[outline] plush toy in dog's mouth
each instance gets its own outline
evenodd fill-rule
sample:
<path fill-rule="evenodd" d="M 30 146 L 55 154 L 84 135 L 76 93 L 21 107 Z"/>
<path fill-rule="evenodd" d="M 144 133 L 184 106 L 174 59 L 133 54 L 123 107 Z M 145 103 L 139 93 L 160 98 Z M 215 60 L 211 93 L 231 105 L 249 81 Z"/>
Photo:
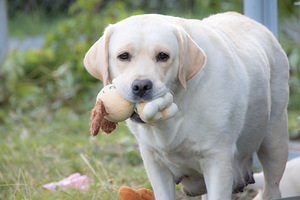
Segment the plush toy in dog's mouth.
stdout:
<path fill-rule="evenodd" d="M 152 100 L 148 102 L 131 102 L 121 96 L 114 85 L 107 85 L 98 93 L 96 102 L 95 106 L 92 111 L 91 116 L 91 132 L 93 136 L 96 136 L 100 130 L 108 134 L 112 133 L 119 124 L 117 123 L 125 120 L 129 118 L 137 123 L 144 124 L 149 124 L 151 125 L 159 121 L 165 120 L 174 117 L 178 110 L 177 105 L 173 101 L 173 96 L 169 91 L 163 96 Z"/>

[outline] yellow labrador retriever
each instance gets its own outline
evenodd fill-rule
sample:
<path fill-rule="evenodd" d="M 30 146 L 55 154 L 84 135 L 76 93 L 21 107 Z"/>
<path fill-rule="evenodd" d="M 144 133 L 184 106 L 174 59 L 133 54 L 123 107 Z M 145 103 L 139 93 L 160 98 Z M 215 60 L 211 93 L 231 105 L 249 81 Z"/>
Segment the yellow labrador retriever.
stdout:
<path fill-rule="evenodd" d="M 274 36 L 263 26 L 239 14 L 230 12 L 214 15 L 202 20 L 193 20 L 153 14 L 134 16 L 107 27 L 102 37 L 90 48 L 84 59 L 86 70 L 106 84 L 114 82 L 122 96 L 133 102 L 148 101 L 164 95 L 168 91 L 174 94 L 174 101 L 180 110 L 173 118 L 150 125 L 143 123 L 135 113 L 126 123 L 138 140 L 143 161 L 157 200 L 175 200 L 175 184 L 182 183 L 184 192 L 189 196 L 207 194 L 205 198 L 212 200 L 230 200 L 232 192 L 241 192 L 246 185 L 254 182 L 251 169 L 253 153 L 257 153 L 264 170 L 265 180 L 263 199 L 280 198 L 279 183 L 283 173 L 288 153 L 287 113 L 286 109 L 288 101 L 288 80 L 289 74 L 287 57 Z"/>

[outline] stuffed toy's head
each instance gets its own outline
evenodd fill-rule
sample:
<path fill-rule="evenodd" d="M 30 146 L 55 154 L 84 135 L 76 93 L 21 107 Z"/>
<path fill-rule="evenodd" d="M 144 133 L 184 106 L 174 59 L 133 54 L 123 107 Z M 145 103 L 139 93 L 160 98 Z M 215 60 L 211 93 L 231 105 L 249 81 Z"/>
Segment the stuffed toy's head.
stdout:
<path fill-rule="evenodd" d="M 97 101 L 91 115 L 91 135 L 96 136 L 100 130 L 108 134 L 114 131 L 117 126 L 118 126 L 118 122 L 124 121 L 133 115 L 133 113 L 137 113 L 143 123 L 149 124 L 153 124 L 159 121 L 165 120 L 172 117 L 177 113 L 178 109 L 177 105 L 173 103 L 173 95 L 168 92 L 163 96 L 153 100 L 149 102 L 142 102 L 134 103 L 129 101 L 121 96 L 114 85 L 113 84 L 105 86 L 99 93 L 97 97 Z"/>
<path fill-rule="evenodd" d="M 105 86 L 98 94 L 97 97 L 97 101 L 101 100 L 105 106 L 106 113 L 105 118 L 110 121 L 115 122 L 120 122 L 125 120 L 129 118 L 132 114 L 134 110 L 133 105 L 133 103 L 122 97 L 119 93 L 116 88 L 113 84 Z"/>
<path fill-rule="evenodd" d="M 92 136 L 96 136 L 100 130 L 108 134 L 114 131 L 118 125 L 117 121 L 118 122 L 124 121 L 132 115 L 133 111 L 133 103 L 127 100 L 121 96 L 114 85 L 106 85 L 98 94 L 96 103 L 91 115 L 91 127 L 90 129 Z"/>

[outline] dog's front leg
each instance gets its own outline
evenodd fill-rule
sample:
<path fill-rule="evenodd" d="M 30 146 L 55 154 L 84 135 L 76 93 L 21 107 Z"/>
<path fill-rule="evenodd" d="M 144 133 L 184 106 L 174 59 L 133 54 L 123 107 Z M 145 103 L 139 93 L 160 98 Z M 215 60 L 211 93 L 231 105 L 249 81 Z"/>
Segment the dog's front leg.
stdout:
<path fill-rule="evenodd" d="M 221 199 L 226 200 L 230 200 L 231 198 L 233 182 L 233 173 L 232 158 L 230 154 L 219 153 L 218 155 L 213 155 L 215 156 L 210 155 L 209 157 L 201 159 L 200 163 L 204 176 L 206 186 L 207 190 L 207 196 L 209 200 L 219 200 Z"/>
<path fill-rule="evenodd" d="M 141 153 L 146 171 L 151 183 L 154 192 L 155 198 L 157 200 L 174 200 L 175 198 L 175 187 L 174 178 L 172 174 L 168 168 L 162 163 L 161 163 L 157 160 L 156 160 L 154 152 L 146 148 L 141 148 Z"/>

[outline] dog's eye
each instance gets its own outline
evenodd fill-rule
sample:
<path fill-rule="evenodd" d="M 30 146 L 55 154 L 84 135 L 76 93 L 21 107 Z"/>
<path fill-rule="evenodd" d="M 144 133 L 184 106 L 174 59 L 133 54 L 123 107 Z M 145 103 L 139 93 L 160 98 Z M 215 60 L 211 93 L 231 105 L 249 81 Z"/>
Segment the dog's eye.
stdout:
<path fill-rule="evenodd" d="M 129 61 L 130 59 L 130 54 L 126 52 L 123 53 L 118 56 L 118 58 L 119 60 L 124 61 Z"/>
<path fill-rule="evenodd" d="M 157 56 L 157 61 L 163 61 L 164 62 L 168 60 L 169 59 L 169 55 L 163 52 L 160 52 Z"/>

